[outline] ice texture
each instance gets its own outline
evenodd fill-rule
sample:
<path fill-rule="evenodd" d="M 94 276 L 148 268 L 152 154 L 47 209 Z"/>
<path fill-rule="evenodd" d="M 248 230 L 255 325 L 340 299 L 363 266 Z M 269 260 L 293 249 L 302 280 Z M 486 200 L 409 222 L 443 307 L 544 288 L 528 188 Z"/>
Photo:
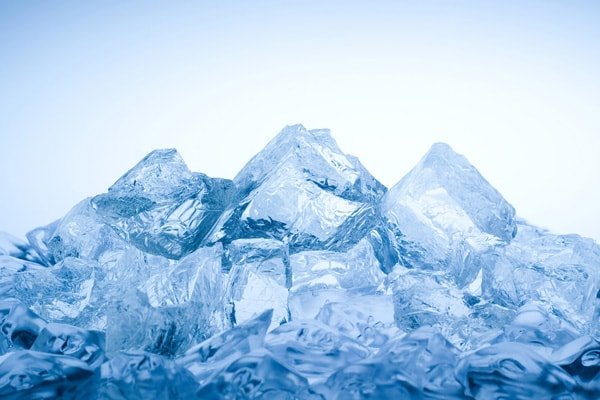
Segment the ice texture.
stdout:
<path fill-rule="evenodd" d="M 465 158 L 445 144 L 436 143 L 417 165 L 389 191 L 355 158 L 342 152 L 328 130 L 292 125 L 285 128 L 230 181 L 190 171 L 175 149 L 154 150 L 103 193 L 82 200 L 61 218 L 27 233 L 27 242 L 0 231 L 0 398 L 135 399 L 461 399 L 600 399 L 600 245 L 577 235 L 558 235 L 527 223 Z"/>
<path fill-rule="evenodd" d="M 393 187 L 386 194 L 382 200 L 382 212 L 395 228 L 401 251 L 401 260 L 405 265 L 449 271 L 460 286 L 473 282 L 481 266 L 479 255 L 493 247 L 509 243 L 517 232 L 514 209 L 480 174 L 464 157 L 456 153 L 446 144 L 436 143 L 412 170 Z"/>
<path fill-rule="evenodd" d="M 170 258 L 178 259 L 197 248 L 227 204 L 229 193 L 233 188 L 232 182 L 224 179 L 214 179 L 198 173 L 191 173 L 175 149 L 154 150 L 109 188 L 108 193 L 96 196 L 92 200 L 93 205 L 102 219 L 126 240 L 144 251 Z"/>
<path fill-rule="evenodd" d="M 270 238 L 288 241 L 292 249 L 323 247 L 344 247 L 360 240 L 363 230 L 348 230 L 349 226 L 360 225 L 360 221 L 371 214 L 364 210 L 372 210 L 386 188 L 369 174 L 356 158 L 348 156 L 341 151 L 327 129 L 307 130 L 300 124 L 285 128 L 239 172 L 234 181 L 238 191 L 232 203 L 216 225 L 212 239 L 227 242 L 240 238 Z"/>

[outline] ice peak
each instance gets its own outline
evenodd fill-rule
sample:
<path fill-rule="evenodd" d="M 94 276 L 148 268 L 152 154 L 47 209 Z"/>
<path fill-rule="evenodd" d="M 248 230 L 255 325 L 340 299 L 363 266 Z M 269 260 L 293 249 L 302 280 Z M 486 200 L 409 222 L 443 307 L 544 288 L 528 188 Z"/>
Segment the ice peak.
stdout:
<path fill-rule="evenodd" d="M 108 191 L 116 191 L 125 190 L 136 192 L 143 192 L 150 189 L 162 191 L 165 188 L 172 188 L 174 184 L 178 185 L 192 179 L 193 175 L 176 149 L 171 148 L 154 150 L 147 155 L 119 179 L 115 183 Z"/>
<path fill-rule="evenodd" d="M 435 142 L 423 157 L 420 163 L 421 165 L 436 169 L 442 169 L 451 166 L 461 167 L 476 170 L 465 157 L 457 152 L 449 145 L 443 142 Z"/>

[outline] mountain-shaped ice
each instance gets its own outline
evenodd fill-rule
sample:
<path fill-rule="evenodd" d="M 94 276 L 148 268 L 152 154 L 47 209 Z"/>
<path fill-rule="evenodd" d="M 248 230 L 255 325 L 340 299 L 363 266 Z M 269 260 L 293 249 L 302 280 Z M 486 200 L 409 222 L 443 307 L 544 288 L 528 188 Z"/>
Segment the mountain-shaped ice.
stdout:
<path fill-rule="evenodd" d="M 154 150 L 117 181 L 107 192 L 83 200 L 61 219 L 27 233 L 27 242 L 0 232 L 0 398 L 217 399 L 260 399 L 503 398 L 520 399 L 543 398 L 594 399 L 600 397 L 599 290 L 600 247 L 592 240 L 573 235 L 556 235 L 526 223 L 468 161 L 445 144 L 436 143 L 417 165 L 388 192 L 355 157 L 344 154 L 326 129 L 308 130 L 298 124 L 286 127 L 231 180 L 214 178 L 190 171 L 175 149 Z"/>
<path fill-rule="evenodd" d="M 234 179 L 238 192 L 235 200 L 216 225 L 212 239 L 227 242 L 241 238 L 272 238 L 286 241 L 294 249 L 321 247 L 345 247 L 358 241 L 365 231 L 347 232 L 346 225 L 361 225 L 356 219 L 363 219 L 374 213 L 373 206 L 386 190 L 356 159 L 341 152 L 328 130 L 307 130 L 300 124 L 284 128 L 263 150 L 250 160 Z"/>
<path fill-rule="evenodd" d="M 481 266 L 479 256 L 494 247 L 509 243 L 516 234 L 515 210 L 480 174 L 464 157 L 456 153 L 446 144 L 436 143 L 412 170 L 393 187 L 386 194 L 382 200 L 382 212 L 395 229 L 402 256 L 402 262 L 408 266 L 420 268 L 430 268 L 449 271 L 460 286 L 473 282 Z"/>

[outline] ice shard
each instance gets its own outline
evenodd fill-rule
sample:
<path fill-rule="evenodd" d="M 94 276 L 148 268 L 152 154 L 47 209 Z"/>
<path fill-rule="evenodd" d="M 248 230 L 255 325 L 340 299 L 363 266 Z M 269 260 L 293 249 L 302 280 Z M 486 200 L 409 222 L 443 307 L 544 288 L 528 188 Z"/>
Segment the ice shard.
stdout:
<path fill-rule="evenodd" d="M 39 256 L 35 250 L 30 244 L 23 241 L 13 236 L 6 232 L 0 231 L 0 255 L 10 256 L 19 259 L 36 262 L 40 262 Z"/>
<path fill-rule="evenodd" d="M 189 346 L 198 343 L 224 328 L 223 294 L 224 288 L 221 278 L 221 264 L 222 250 L 220 244 L 212 247 L 202 248 L 186 256 L 173 265 L 158 272 L 140 285 L 129 290 L 122 289 L 122 297 L 112 303 L 107 311 L 108 316 L 107 333 L 107 351 L 111 352 L 141 348 L 146 351 L 169 356 L 183 353 Z"/>
<path fill-rule="evenodd" d="M 153 151 L 122 177 L 109 189 L 108 193 L 93 197 L 92 204 L 104 221 L 113 228 L 126 240 L 144 251 L 177 259 L 195 250 L 199 245 L 229 202 L 233 186 L 229 180 L 210 178 L 203 174 L 193 173 L 189 170 L 176 150 L 171 149 Z"/>
<path fill-rule="evenodd" d="M 410 266 L 450 271 L 459 285 L 464 286 L 474 280 L 480 268 L 479 255 L 497 246 L 509 243 L 516 234 L 515 210 L 480 174 L 464 157 L 456 153 L 446 144 L 436 143 L 413 169 L 393 187 L 388 191 L 382 200 L 382 212 L 395 229 L 400 248 L 400 258 L 405 265 Z"/>
<path fill-rule="evenodd" d="M 300 249 L 331 246 L 341 248 L 359 241 L 365 231 L 358 229 L 348 232 L 346 225 L 361 225 L 359 221 L 351 222 L 358 216 L 371 215 L 366 209 L 372 210 L 385 191 L 385 187 L 369 174 L 356 158 L 348 156 L 341 152 L 328 130 L 306 130 L 301 124 L 287 127 L 278 135 L 239 172 L 234 181 L 238 189 L 237 199 L 221 218 L 212 236 L 212 240 L 229 241 L 240 238 L 270 238 L 288 241 L 292 249 Z M 343 229 L 349 234 L 336 236 Z"/>
<path fill-rule="evenodd" d="M 228 276 L 227 291 L 226 295 L 229 321 L 234 324 L 246 321 L 252 318 L 257 314 L 269 309 L 273 310 L 271 329 L 290 320 L 288 305 L 288 290 L 291 280 L 291 273 L 289 265 L 287 245 L 282 242 L 272 239 L 238 239 L 229 246 L 232 251 L 228 263 L 232 266 Z M 240 253 L 238 249 L 244 249 L 242 257 L 236 256 Z"/>
<path fill-rule="evenodd" d="M 482 288 L 485 296 L 497 303 L 511 307 L 520 307 L 527 301 L 538 301 L 546 304 L 554 315 L 565 323 L 574 327 L 581 333 L 592 333 L 597 331 L 597 314 L 600 301 L 597 295 L 600 289 L 600 275 L 597 270 L 600 263 L 600 246 L 590 239 L 583 238 L 577 235 L 555 235 L 520 221 L 519 232 L 511 244 L 489 257 L 484 269 Z"/>

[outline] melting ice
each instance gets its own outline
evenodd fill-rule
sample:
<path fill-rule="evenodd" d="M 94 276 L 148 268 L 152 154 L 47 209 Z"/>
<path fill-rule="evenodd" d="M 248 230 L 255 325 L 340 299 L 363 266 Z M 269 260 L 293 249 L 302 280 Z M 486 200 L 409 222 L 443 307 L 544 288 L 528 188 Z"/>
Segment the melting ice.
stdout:
<path fill-rule="evenodd" d="M 104 193 L 82 200 L 65 217 L 29 232 L 26 241 L 0 233 L 0 398 L 192 399 L 332 399 L 431 398 L 590 399 L 600 397 L 599 288 L 600 247 L 593 240 L 574 235 L 556 235 L 527 223 L 464 157 L 445 144 L 436 143 L 415 167 L 389 191 L 355 158 L 342 152 L 327 130 L 307 130 L 300 125 L 287 126 L 230 181 L 190 171 L 175 149 L 152 151 Z"/>

